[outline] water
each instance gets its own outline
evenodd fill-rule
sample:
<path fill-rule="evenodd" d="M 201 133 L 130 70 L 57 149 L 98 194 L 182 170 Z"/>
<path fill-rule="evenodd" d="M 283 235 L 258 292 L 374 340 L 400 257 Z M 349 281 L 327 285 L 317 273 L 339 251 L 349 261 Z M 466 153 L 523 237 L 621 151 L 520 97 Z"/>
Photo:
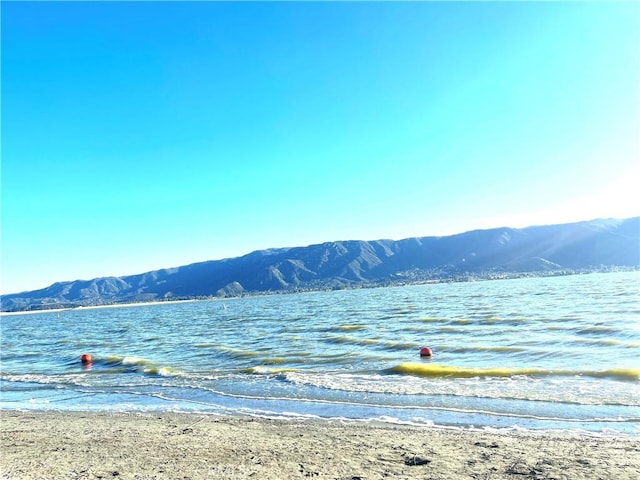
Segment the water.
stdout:
<path fill-rule="evenodd" d="M 113 308 L 86 309 L 2 316 L 1 391 L 0 406 L 4 409 L 127 411 L 171 411 L 262 415 L 276 417 L 371 419 L 402 423 L 486 428 L 575 430 L 640 436 L 640 272 L 614 273 L 353 290 Z M 87 351 L 94 357 L 91 367 L 83 367 L 78 358 Z M 435 354 L 430 360 L 418 356 L 421 346 L 430 346 Z"/>

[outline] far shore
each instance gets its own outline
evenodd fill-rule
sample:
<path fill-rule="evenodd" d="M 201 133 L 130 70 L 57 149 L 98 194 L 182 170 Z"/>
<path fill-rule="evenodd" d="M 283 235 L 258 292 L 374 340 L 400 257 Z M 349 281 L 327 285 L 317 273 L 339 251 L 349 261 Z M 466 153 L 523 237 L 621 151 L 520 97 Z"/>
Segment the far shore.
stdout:
<path fill-rule="evenodd" d="M 506 280 L 528 277 L 566 276 L 599 273 L 607 273 L 633 271 L 638 271 L 638 268 L 621 268 L 614 270 L 591 269 L 591 270 L 539 272 L 535 274 L 529 273 L 505 273 L 486 276 L 477 276 L 463 275 L 459 277 L 447 277 L 418 280 L 406 280 L 394 282 L 371 283 L 346 286 L 340 289 L 349 290 L 408 286 L 448 283 Z M 329 288 L 325 289 L 312 289 L 261 291 L 244 292 L 242 295 L 226 297 L 207 296 L 172 300 L 155 300 L 126 303 L 118 303 L 94 305 L 82 305 L 58 308 L 43 308 L 30 310 L 12 311 L 0 311 L 0 316 L 19 315 L 70 311 L 78 309 L 95 309 L 157 305 L 209 301 L 231 301 L 237 298 L 277 295 L 289 295 L 299 293 L 317 293 L 333 289 Z"/>
<path fill-rule="evenodd" d="M 235 416 L 159 413 L 24 412 L 0 410 L 0 479 L 7 480 L 63 479 L 248 479 L 279 480 L 311 478 L 349 480 L 396 479 L 469 480 L 535 479 L 582 480 L 604 479 L 631 480 L 640 478 L 640 437 L 587 435 L 540 432 L 465 430 L 393 425 L 382 423 L 271 419 Z"/>
<path fill-rule="evenodd" d="M 150 301 L 146 302 L 120 303 L 96 305 L 81 306 L 65 308 L 31 310 L 11 312 L 0 312 L 1 316 L 23 315 L 49 313 L 56 313 L 68 311 L 97 309 L 112 308 L 135 307 L 157 305 L 172 304 L 187 303 L 201 301 L 197 299 L 186 299 L 184 300 Z M 212 300 L 224 300 L 221 298 L 217 299 L 209 299 Z"/>

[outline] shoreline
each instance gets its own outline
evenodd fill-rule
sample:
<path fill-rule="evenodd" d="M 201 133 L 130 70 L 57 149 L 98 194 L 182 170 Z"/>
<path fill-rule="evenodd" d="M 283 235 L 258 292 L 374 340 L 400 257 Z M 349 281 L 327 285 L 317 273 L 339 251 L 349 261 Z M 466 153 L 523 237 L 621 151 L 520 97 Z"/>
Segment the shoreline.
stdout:
<path fill-rule="evenodd" d="M 351 290 L 440 284 L 445 283 L 461 283 L 481 281 L 487 281 L 510 280 L 524 278 L 535 278 L 558 277 L 577 275 L 600 274 L 628 272 L 636 272 L 640 271 L 637 267 L 612 267 L 601 269 L 581 269 L 573 271 L 563 271 L 513 272 L 507 272 L 486 276 L 475 276 L 471 274 L 452 277 L 427 278 L 420 280 L 403 280 L 395 282 L 384 281 L 380 283 L 374 282 L 345 286 L 343 290 Z M 59 308 L 11 311 L 0 311 L 0 316 L 24 315 L 26 314 L 71 311 L 79 309 L 92 309 L 145 306 L 150 305 L 196 302 L 205 301 L 229 301 L 240 298 L 279 295 L 292 295 L 302 293 L 317 293 L 334 290 L 328 288 L 316 288 L 289 290 L 260 291 L 246 292 L 239 296 L 223 297 L 212 296 L 200 297 L 189 297 L 178 300 L 159 300 L 141 301 L 126 303 L 117 303 L 90 305 L 82 305 Z M 14 296 L 19 294 L 5 294 L 0 297 L 9 295 Z"/>
<path fill-rule="evenodd" d="M 188 299 L 184 300 L 168 300 L 143 302 L 123 303 L 106 304 L 59 308 L 34 310 L 0 312 L 0 316 L 12 316 L 36 314 L 49 313 L 57 313 L 69 311 L 94 310 L 98 309 L 115 308 L 137 307 L 157 305 L 164 305 L 186 303 L 190 303 L 200 301 L 197 299 Z"/>
<path fill-rule="evenodd" d="M 393 478 L 472 479 L 524 479 L 528 478 L 585 479 L 603 478 L 630 479 L 640 477 L 640 438 L 623 436 L 594 436 L 586 434 L 547 432 L 517 432 L 450 429 L 364 422 L 340 422 L 333 420 L 291 420 L 207 414 L 169 413 L 134 413 L 19 411 L 0 410 L 0 479 L 27 480 L 39 478 L 85 479 L 90 478 L 151 479 L 201 478 L 234 479 L 255 478 L 277 480 L 294 478 L 361 479 Z"/>

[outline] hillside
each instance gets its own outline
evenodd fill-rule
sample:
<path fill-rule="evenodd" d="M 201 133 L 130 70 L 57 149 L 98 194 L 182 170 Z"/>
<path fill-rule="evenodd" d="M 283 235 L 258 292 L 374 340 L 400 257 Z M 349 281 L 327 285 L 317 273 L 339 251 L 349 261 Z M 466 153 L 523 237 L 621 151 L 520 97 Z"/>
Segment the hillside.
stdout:
<path fill-rule="evenodd" d="M 2 296 L 2 311 L 12 311 L 160 300 L 234 296 L 267 292 L 294 291 L 457 279 L 470 277 L 491 278 L 508 275 L 561 273 L 619 267 L 634 268 L 640 267 L 640 217 L 623 220 L 597 220 L 560 225 L 527 227 L 522 229 L 502 228 L 472 231 L 451 236 L 410 238 L 401 240 L 353 241 L 338 241 L 303 247 L 272 249 L 253 252 L 241 257 L 210 261 L 129 276 L 58 282 L 44 289 Z"/>

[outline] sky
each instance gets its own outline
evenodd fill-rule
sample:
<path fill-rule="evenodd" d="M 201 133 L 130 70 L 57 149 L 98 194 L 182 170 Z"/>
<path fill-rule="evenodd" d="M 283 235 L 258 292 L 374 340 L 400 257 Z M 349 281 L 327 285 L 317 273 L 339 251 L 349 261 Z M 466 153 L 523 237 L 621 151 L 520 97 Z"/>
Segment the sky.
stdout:
<path fill-rule="evenodd" d="M 391 239 L 452 234 L 480 228 L 518 227 L 640 215 L 640 203 L 635 192 L 640 176 L 640 3 L 632 2 L 352 2 L 1 2 L 2 43 L 1 72 L 1 291 L 5 294 L 42 288 L 55 282 L 131 274 L 242 255 L 264 248 L 302 246 L 330 241 Z"/>

